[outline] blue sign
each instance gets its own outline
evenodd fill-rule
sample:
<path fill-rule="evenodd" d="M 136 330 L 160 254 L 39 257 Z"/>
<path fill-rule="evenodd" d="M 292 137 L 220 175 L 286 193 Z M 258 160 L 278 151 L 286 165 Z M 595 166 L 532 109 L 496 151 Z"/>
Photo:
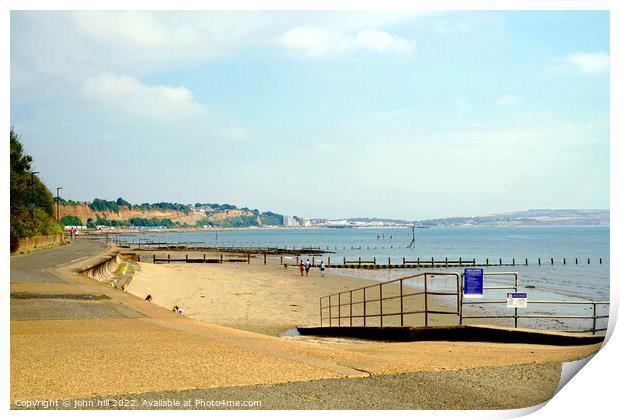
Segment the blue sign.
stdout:
<path fill-rule="evenodd" d="M 521 293 L 513 292 L 511 293 L 507 293 L 507 308 L 527 308 L 527 293 Z"/>
<path fill-rule="evenodd" d="M 483 297 L 483 268 L 465 268 L 463 278 L 463 292 L 465 296 L 472 297 Z"/>

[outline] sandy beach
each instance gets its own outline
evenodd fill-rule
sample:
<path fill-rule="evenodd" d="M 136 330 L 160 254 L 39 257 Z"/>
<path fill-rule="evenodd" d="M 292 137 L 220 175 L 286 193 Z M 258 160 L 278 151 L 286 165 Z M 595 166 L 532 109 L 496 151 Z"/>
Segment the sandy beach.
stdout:
<path fill-rule="evenodd" d="M 279 265 L 279 259 L 269 259 L 265 266 L 262 260 L 251 263 L 203 264 L 155 264 L 143 261 L 126 291 L 142 298 L 152 294 L 154 303 L 170 310 L 176 305 L 184 309 L 186 315 L 200 321 L 238 328 L 273 335 L 277 335 L 297 326 L 316 326 L 321 324 L 319 299 L 323 296 L 371 285 L 377 285 L 376 281 L 362 279 L 336 274 L 328 269 L 322 278 L 318 268 L 312 268 L 308 276 L 301 276 L 298 267 L 290 266 L 286 269 Z M 405 311 L 416 311 L 424 308 L 424 296 L 411 296 L 404 299 Z M 362 304 L 354 304 L 351 313 L 348 306 L 341 307 L 342 325 L 349 325 L 349 315 L 361 315 L 364 309 Z M 448 324 L 458 322 L 458 317 L 451 315 L 431 315 L 428 320 L 431 325 Z M 429 308 L 436 310 L 456 310 L 456 301 L 448 308 L 445 302 L 429 296 Z M 383 302 L 383 313 L 394 313 L 400 311 L 400 299 L 391 299 Z M 383 297 L 399 296 L 399 283 L 394 283 L 383 288 Z M 405 315 L 405 322 L 423 325 L 423 315 Z M 384 317 L 384 325 L 400 326 L 400 316 Z M 380 310 L 378 301 L 366 305 L 367 314 L 378 314 Z M 378 286 L 366 291 L 366 299 L 376 299 L 379 295 Z M 362 290 L 352 294 L 353 303 L 362 299 Z M 379 317 L 367 319 L 367 325 L 379 325 Z M 351 296 L 347 293 L 341 296 L 341 303 L 348 303 Z M 353 325 L 362 325 L 362 318 L 353 318 Z M 413 293 L 414 289 L 404 287 L 404 293 Z M 333 308 L 333 316 L 337 316 L 337 308 Z M 328 316 L 328 309 L 324 309 L 324 316 Z M 332 305 L 336 305 L 337 299 L 333 298 Z M 329 305 L 326 299 L 322 305 Z"/>
<path fill-rule="evenodd" d="M 565 346 L 501 343 L 412 341 L 396 343 L 349 339 L 299 336 L 282 338 L 273 336 L 292 325 L 318 324 L 318 295 L 374 282 L 329 275 L 322 279 L 316 270 L 307 278 L 292 270 L 254 260 L 249 264 L 154 264 L 142 262 L 131 286 L 132 294 L 110 286 L 109 282 L 81 275 L 85 268 L 108 263 L 115 250 L 102 251 L 95 242 L 80 240 L 58 250 L 12 258 L 11 277 L 11 397 L 15 407 L 25 399 L 92 399 L 93 404 L 104 398 L 144 401 L 162 398 L 243 399 L 249 396 L 265 402 L 264 408 L 511 408 L 538 404 L 550 398 L 557 386 L 563 361 L 581 359 L 599 350 L 600 344 Z M 185 305 L 188 316 L 181 316 L 170 311 L 172 304 Z M 143 300 L 146 292 L 154 296 L 153 304 Z M 57 267 L 49 272 L 41 272 L 40 267 Z M 394 308 L 386 304 L 386 313 Z"/>

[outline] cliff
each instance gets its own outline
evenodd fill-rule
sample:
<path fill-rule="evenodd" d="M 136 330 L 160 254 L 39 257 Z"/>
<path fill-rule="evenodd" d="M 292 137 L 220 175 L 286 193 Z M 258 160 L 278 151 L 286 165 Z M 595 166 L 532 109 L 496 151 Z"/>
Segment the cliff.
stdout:
<path fill-rule="evenodd" d="M 188 225 L 192 226 L 203 225 L 231 227 L 236 226 L 260 226 L 264 224 L 274 225 L 268 221 L 261 221 L 261 214 L 251 210 L 234 208 L 218 209 L 210 208 L 198 210 L 185 206 L 185 211 L 180 210 L 154 207 L 150 208 L 140 208 L 136 206 L 122 205 L 114 206 L 118 211 L 113 209 L 99 210 L 93 210 L 91 203 L 85 202 L 66 202 L 59 205 L 59 215 L 61 220 L 65 217 L 76 217 L 80 219 L 81 224 L 86 225 L 90 219 L 94 224 L 114 224 L 120 222 L 129 225 L 137 219 L 164 221 L 169 221 L 176 225 Z M 73 221 L 65 221 L 65 224 L 78 224 Z M 268 218 L 263 215 L 264 220 Z"/>
<path fill-rule="evenodd" d="M 61 204 L 59 207 L 59 215 L 61 219 L 65 216 L 74 216 L 79 218 L 83 224 L 87 224 L 88 218 L 94 221 L 98 218 L 117 221 L 126 221 L 133 218 L 155 219 L 169 219 L 177 223 L 193 225 L 200 221 L 205 219 L 204 215 L 198 212 L 193 212 L 185 213 L 180 211 L 164 209 L 146 209 L 130 208 L 127 206 L 119 206 L 119 212 L 109 211 L 95 211 L 89 207 L 88 203 L 82 203 L 75 205 L 70 204 L 66 205 Z"/>

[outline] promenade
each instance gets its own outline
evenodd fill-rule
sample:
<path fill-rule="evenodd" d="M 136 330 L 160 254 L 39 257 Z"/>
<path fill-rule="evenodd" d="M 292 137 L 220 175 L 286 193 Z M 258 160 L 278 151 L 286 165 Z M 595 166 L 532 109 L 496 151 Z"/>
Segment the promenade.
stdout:
<path fill-rule="evenodd" d="M 201 322 L 178 314 L 78 274 L 109 251 L 103 243 L 76 239 L 70 245 L 22 256 L 11 257 L 11 390 L 10 397 L 13 408 L 23 407 L 25 401 L 61 399 L 69 405 L 50 408 L 104 408 L 96 404 L 103 399 L 136 401 L 125 408 L 156 408 L 160 400 L 193 401 L 192 405 L 178 408 L 227 408 L 195 405 L 196 401 L 220 400 L 239 401 L 261 401 L 261 409 L 362 409 L 451 409 L 518 408 L 538 404 L 550 398 L 556 389 L 563 361 L 580 359 L 596 351 L 600 346 L 553 346 L 513 344 L 438 342 L 386 343 L 338 339 L 282 338 Z"/>

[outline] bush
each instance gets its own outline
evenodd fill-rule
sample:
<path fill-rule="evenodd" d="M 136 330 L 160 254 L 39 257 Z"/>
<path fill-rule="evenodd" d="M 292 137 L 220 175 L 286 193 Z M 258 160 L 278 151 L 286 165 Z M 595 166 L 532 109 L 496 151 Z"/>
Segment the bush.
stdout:
<path fill-rule="evenodd" d="M 127 201 L 120 197 L 116 200 L 116 204 L 119 206 L 126 206 L 130 208 L 131 208 L 132 205 Z"/>
<path fill-rule="evenodd" d="M 284 217 L 281 215 L 268 211 L 266 212 L 261 214 L 260 217 L 261 220 L 264 225 L 277 226 L 282 226 L 284 223 Z"/>
<path fill-rule="evenodd" d="M 63 216 L 60 220 L 60 224 L 63 226 L 82 226 L 82 222 L 77 216 L 67 215 Z"/>
<path fill-rule="evenodd" d="M 89 206 L 93 211 L 102 212 L 107 212 L 111 211 L 117 213 L 120 211 L 118 204 L 114 201 L 111 201 L 95 198 Z"/>
<path fill-rule="evenodd" d="M 177 222 L 175 222 L 170 219 L 163 219 L 153 218 L 149 219 L 145 218 L 133 218 L 129 219 L 130 226 L 142 227 L 163 226 L 168 228 L 170 227 L 177 226 L 180 224 Z"/>

